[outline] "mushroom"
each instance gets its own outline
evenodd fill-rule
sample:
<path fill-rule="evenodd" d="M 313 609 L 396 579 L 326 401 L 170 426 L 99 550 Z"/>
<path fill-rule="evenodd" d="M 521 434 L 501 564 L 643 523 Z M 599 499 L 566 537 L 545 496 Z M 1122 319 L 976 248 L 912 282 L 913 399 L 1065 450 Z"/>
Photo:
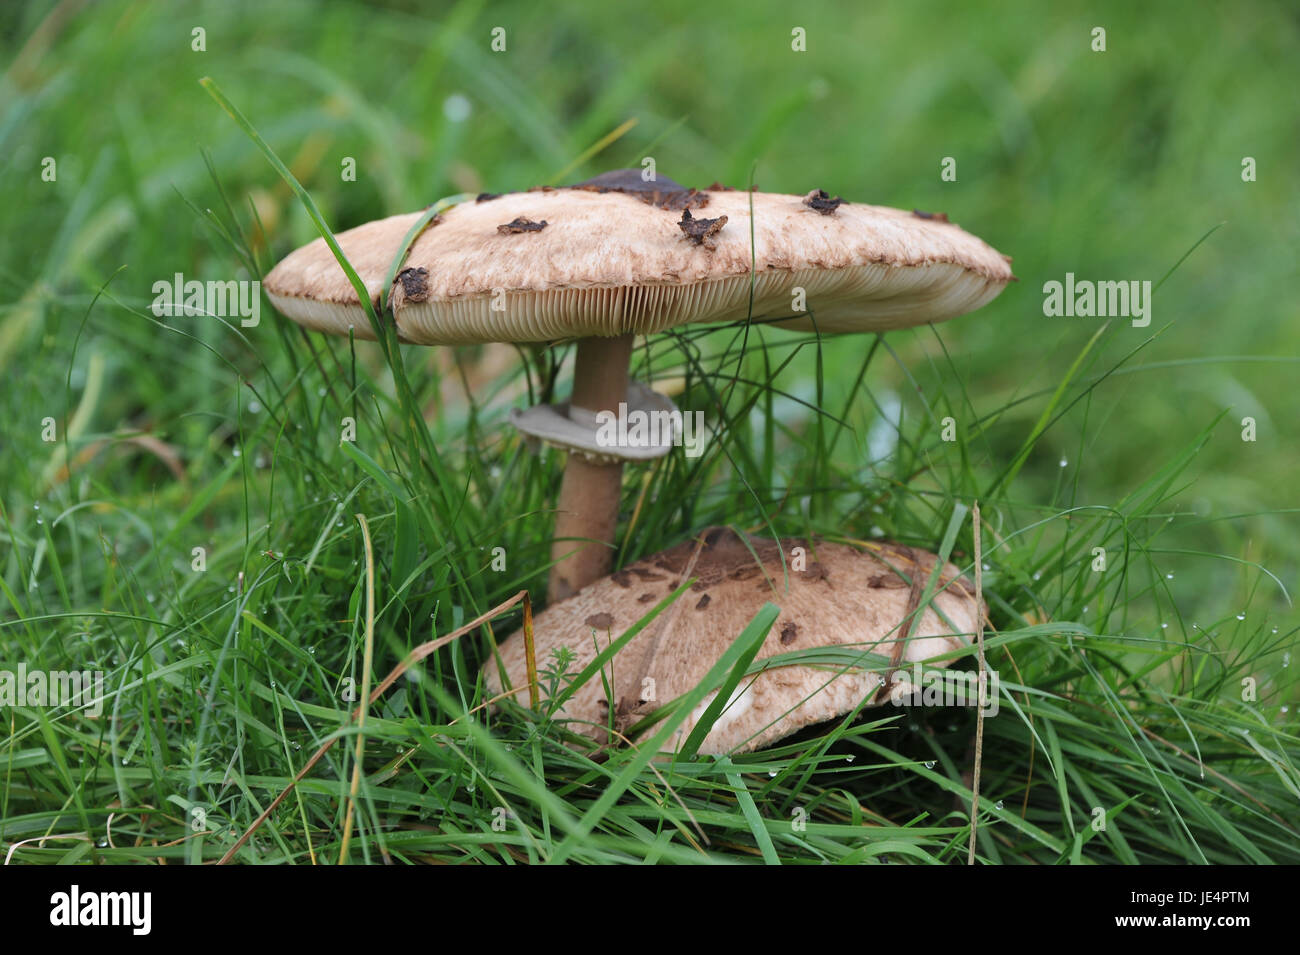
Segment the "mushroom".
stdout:
<path fill-rule="evenodd" d="M 893 678 L 902 664 L 923 661 L 967 646 L 980 618 L 974 589 L 951 563 L 942 565 L 932 599 L 917 613 L 938 558 L 934 554 L 895 544 L 878 544 L 867 550 L 829 541 L 787 539 L 743 538 L 727 528 L 710 528 L 695 542 L 686 542 L 636 562 L 538 614 L 533 623 L 536 663 L 540 670 L 555 666 L 554 652 L 565 647 L 572 655 L 567 672 L 571 677 L 687 579 L 698 578 L 692 587 L 616 653 L 610 662 L 563 703 L 557 715 L 576 732 L 607 743 L 611 708 L 616 732 L 695 688 L 768 600 L 781 608 L 755 659 L 757 663 L 793 651 L 838 647 L 862 656 L 860 666 L 847 666 L 840 657 L 816 667 L 773 661 L 769 667 L 743 679 L 699 747 L 702 754 L 738 753 L 764 747 L 805 727 L 849 713 L 864 701 L 878 704 L 904 694 L 909 684 Z M 484 663 L 483 674 L 490 693 L 528 698 L 525 635 L 518 631 L 499 645 L 499 658 Z M 688 716 L 669 739 L 668 749 L 678 751 L 716 694 L 714 688 Z M 792 567 L 799 548 L 803 548 L 803 570 Z M 868 652 L 877 655 L 874 669 L 866 669 Z"/>
<path fill-rule="evenodd" d="M 548 598 L 562 600 L 606 574 L 611 567 L 624 463 L 666 455 L 676 435 L 664 435 L 652 446 L 631 448 L 608 444 L 600 427 L 602 413 L 674 410 L 669 399 L 627 379 L 634 338 L 690 323 L 758 319 L 785 328 L 834 332 L 875 332 L 949 319 L 990 302 L 1012 277 L 1006 257 L 943 218 L 844 201 L 817 189 L 805 196 L 684 187 L 664 177 L 645 182 L 639 170 L 618 170 L 570 187 L 481 196 L 436 216 L 413 244 L 388 298 L 399 340 L 423 345 L 577 340 L 573 385 L 568 403 L 517 410 L 511 419 L 519 431 L 568 451 L 557 510 Z M 300 324 L 325 332 L 373 338 L 357 295 L 322 238 L 291 253 L 264 278 L 263 286 L 276 309 Z M 407 232 L 422 216 L 417 212 L 371 222 L 335 236 L 377 305 Z"/>

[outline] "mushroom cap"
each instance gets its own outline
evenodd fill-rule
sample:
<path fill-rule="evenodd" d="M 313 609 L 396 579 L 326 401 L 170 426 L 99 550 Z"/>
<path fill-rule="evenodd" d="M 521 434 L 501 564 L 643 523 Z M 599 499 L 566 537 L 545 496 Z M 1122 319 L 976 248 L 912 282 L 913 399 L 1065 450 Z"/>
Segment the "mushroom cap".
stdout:
<path fill-rule="evenodd" d="M 610 705 L 616 710 L 616 725 L 624 726 L 694 688 L 768 600 L 782 609 L 756 656 L 758 661 L 794 651 L 834 647 L 892 657 L 905 619 L 913 609 L 912 578 L 917 573 L 923 588 L 939 559 L 933 554 L 891 543 L 864 550 L 837 543 L 788 539 L 742 538 L 727 528 L 711 528 L 699 538 L 638 561 L 546 609 L 534 618 L 535 659 L 539 671 L 554 666 L 553 651 L 566 646 L 574 656 L 566 672 L 572 677 L 686 579 L 697 577 L 697 582 L 617 653 L 603 673 L 587 681 L 563 706 L 558 718 L 570 720 L 569 729 L 605 742 Z M 865 699 L 871 704 L 883 680 L 877 659 L 875 671 L 847 667 L 843 661 L 814 665 L 777 663 L 744 679 L 699 748 L 702 753 L 736 753 L 764 747 L 798 730 L 850 712 Z M 934 598 L 913 621 L 899 666 L 923 660 L 968 646 L 979 620 L 978 603 L 969 584 L 951 564 L 943 564 Z M 525 645 L 521 630 L 499 645 L 500 658 L 515 699 L 527 700 Z M 716 693 L 715 687 L 666 744 L 673 752 L 680 748 Z M 484 680 L 494 696 L 504 689 L 496 659 L 483 665 Z M 790 570 L 795 547 L 804 547 L 806 566 L 800 571 Z M 653 701 L 640 700 L 652 688 Z M 606 680 L 613 699 L 605 699 Z"/>
<path fill-rule="evenodd" d="M 639 169 L 610 173 L 576 186 L 480 197 L 445 210 L 415 241 L 394 284 L 391 302 L 400 339 L 421 345 L 548 341 L 567 338 L 651 333 L 690 323 L 756 319 L 799 330 L 874 332 L 945 320 L 986 305 L 1013 277 L 1006 257 L 943 217 L 830 199 L 820 191 L 800 196 L 723 189 L 689 190 L 663 178 L 642 183 Z M 274 307 L 294 321 L 321 331 L 372 338 L 359 298 L 322 238 L 287 255 L 263 280 Z M 376 303 L 402 241 L 422 213 L 416 212 L 374 221 L 335 236 Z M 806 313 L 793 312 L 795 288 L 805 289 Z"/>

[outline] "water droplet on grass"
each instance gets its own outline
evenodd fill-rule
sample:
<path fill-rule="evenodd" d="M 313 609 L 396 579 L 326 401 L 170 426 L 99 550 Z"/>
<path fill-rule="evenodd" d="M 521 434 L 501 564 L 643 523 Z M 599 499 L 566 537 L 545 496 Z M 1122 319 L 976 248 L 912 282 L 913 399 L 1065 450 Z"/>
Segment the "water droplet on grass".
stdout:
<path fill-rule="evenodd" d="M 929 760 L 924 763 L 925 769 L 932 770 L 936 765 L 936 760 Z"/>
<path fill-rule="evenodd" d="M 998 810 L 1004 810 L 1004 800 L 998 800 L 995 804 L 995 808 Z"/>

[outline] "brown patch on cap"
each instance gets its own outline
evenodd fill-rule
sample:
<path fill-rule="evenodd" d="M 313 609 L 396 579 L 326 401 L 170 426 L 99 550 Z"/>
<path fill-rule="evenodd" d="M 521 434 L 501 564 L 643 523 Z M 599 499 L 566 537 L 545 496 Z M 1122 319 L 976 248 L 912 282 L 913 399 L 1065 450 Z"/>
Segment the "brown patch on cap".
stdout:
<path fill-rule="evenodd" d="M 395 279 L 395 284 L 400 282 L 406 300 L 413 302 L 422 302 L 427 300 L 429 294 L 428 283 L 428 270 L 422 267 L 417 268 L 406 268 L 399 272 Z"/>
<path fill-rule="evenodd" d="M 868 587 L 875 588 L 885 588 L 889 589 L 904 588 L 910 586 L 905 580 L 898 575 L 892 574 L 880 574 L 872 575 L 867 581 Z"/>
<path fill-rule="evenodd" d="M 913 209 L 913 215 L 921 219 L 946 223 L 950 222 L 949 218 L 946 213 L 939 212 L 935 213 L 926 212 L 921 210 Z"/>
<path fill-rule="evenodd" d="M 666 177 L 657 177 L 647 182 L 642 176 L 642 171 L 637 169 L 621 169 L 608 172 L 576 184 L 570 188 L 599 193 L 618 192 L 634 197 L 647 204 L 668 211 L 702 208 L 708 204 L 710 197 L 704 192 L 685 187 Z"/>
<path fill-rule="evenodd" d="M 711 597 L 709 594 L 705 593 L 695 605 L 695 610 L 702 610 L 706 608 L 711 601 Z"/>
<path fill-rule="evenodd" d="M 638 597 L 638 603 L 645 604 L 656 600 L 656 594 L 653 592 L 646 592 Z"/>
<path fill-rule="evenodd" d="M 798 634 L 798 625 L 791 621 L 787 621 L 782 627 L 780 633 L 780 644 L 787 645 L 794 641 Z"/>
<path fill-rule="evenodd" d="M 631 576 L 627 570 L 620 570 L 610 575 L 611 580 L 620 587 L 625 589 L 630 588 L 632 581 Z"/>
<path fill-rule="evenodd" d="M 484 192 L 477 195 L 475 201 L 477 204 L 499 198 L 502 194 Z"/>
<path fill-rule="evenodd" d="M 806 195 L 803 201 L 805 205 L 823 215 L 829 215 L 834 214 L 837 208 L 846 202 L 839 197 L 832 198 L 823 189 L 815 189 Z"/>
<path fill-rule="evenodd" d="M 664 576 L 648 568 L 637 566 L 633 566 L 628 569 L 643 581 L 656 581 L 664 579 Z"/>
<path fill-rule="evenodd" d="M 537 223 L 526 217 L 518 217 L 508 223 L 496 226 L 499 234 L 514 234 L 528 232 L 539 232 L 549 224 L 545 219 Z"/>
<path fill-rule="evenodd" d="M 800 573 L 805 580 L 814 581 L 820 579 L 825 579 L 829 576 L 823 565 L 818 562 L 813 562 Z"/>
<path fill-rule="evenodd" d="M 589 616 L 584 620 L 587 626 L 597 630 L 608 630 L 612 628 L 614 623 L 614 619 L 612 615 L 607 612 L 601 612 Z"/>
<path fill-rule="evenodd" d="M 728 217 L 724 215 L 714 219 L 704 218 L 695 219 L 691 214 L 689 209 L 684 209 L 682 217 L 678 225 L 687 238 L 699 245 L 703 245 L 710 250 L 716 249 L 716 241 L 715 237 L 727 223 Z"/>

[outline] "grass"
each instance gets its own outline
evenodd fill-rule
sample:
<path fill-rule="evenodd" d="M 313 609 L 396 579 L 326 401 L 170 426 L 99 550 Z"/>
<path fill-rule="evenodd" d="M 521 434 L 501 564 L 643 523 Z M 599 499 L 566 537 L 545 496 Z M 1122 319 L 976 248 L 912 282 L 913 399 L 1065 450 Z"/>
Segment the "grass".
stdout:
<path fill-rule="evenodd" d="M 12 190 L 1 253 L 0 668 L 105 670 L 109 694 L 99 718 L 68 708 L 0 707 L 0 848 L 22 863 L 293 862 L 965 862 L 975 717 L 964 709 L 867 709 L 754 754 L 654 761 L 651 748 L 583 748 L 545 709 L 486 712 L 478 665 L 523 619 L 522 590 L 541 606 L 560 460 L 532 452 L 507 425 L 508 408 L 555 393 L 571 349 L 421 349 L 316 338 L 264 310 L 261 325 L 153 316 L 149 289 L 156 278 L 256 276 L 323 226 L 336 230 L 458 193 L 565 180 L 656 155 L 661 172 L 688 183 L 756 179 L 764 189 L 806 191 L 810 176 L 845 197 L 946 211 L 1015 257 L 1020 283 L 979 314 L 936 328 L 834 341 L 753 326 L 681 331 L 648 340 L 633 360 L 642 378 L 681 379 L 680 407 L 704 409 L 713 433 L 702 458 L 673 454 L 625 482 L 619 561 L 635 560 L 711 524 L 850 541 L 882 537 L 943 551 L 974 576 L 970 504 L 980 501 L 989 662 L 1002 676 L 1001 714 L 985 722 L 977 858 L 992 863 L 1294 863 L 1300 860 L 1295 589 L 1300 563 L 1291 390 L 1300 339 L 1293 313 L 1296 193 L 1285 176 L 1300 122 L 1272 85 L 1300 46 L 1295 19 L 1267 2 L 1213 14 L 1215 45 L 1175 6 L 1010 10 L 807 12 L 810 52 L 790 63 L 745 52 L 788 45 L 787 15 L 763 4 L 714 11 L 668 2 L 611 24 L 575 9 L 547 20 L 527 5 L 457 5 L 429 18 L 399 4 L 381 10 L 213 4 L 176 14 L 133 3 L 8 8 L 0 128 Z M 1042 317 L 1040 287 L 1064 274 L 1160 281 L 1152 327 Z M 741 680 L 761 619 L 717 665 L 718 680 Z M 242 131 L 197 82 L 207 74 L 249 118 Z M 1109 26 L 1110 50 L 1094 57 L 1080 40 L 1098 16 Z M 245 842 L 241 838 L 321 748 L 333 743 Z M 506 23 L 511 53 L 494 57 L 481 36 Z M 679 52 L 698 39 L 708 55 L 684 72 Z M 442 107 L 456 93 L 473 103 L 473 123 Z M 942 155 L 959 157 L 957 184 L 935 174 Z M 34 175 L 44 154 L 58 158 L 57 184 Z M 1240 181 L 1240 156 L 1259 158 L 1259 181 Z M 337 175 L 344 155 L 358 157 L 358 182 Z M 1242 416 L 1259 420 L 1259 441 L 1240 440 Z M 349 716 L 377 686 L 361 732 Z M 338 441 L 342 418 L 356 419 L 356 443 Z M 190 49 L 191 28 L 203 24 L 209 50 Z M 386 688 L 384 674 L 427 651 Z"/>

